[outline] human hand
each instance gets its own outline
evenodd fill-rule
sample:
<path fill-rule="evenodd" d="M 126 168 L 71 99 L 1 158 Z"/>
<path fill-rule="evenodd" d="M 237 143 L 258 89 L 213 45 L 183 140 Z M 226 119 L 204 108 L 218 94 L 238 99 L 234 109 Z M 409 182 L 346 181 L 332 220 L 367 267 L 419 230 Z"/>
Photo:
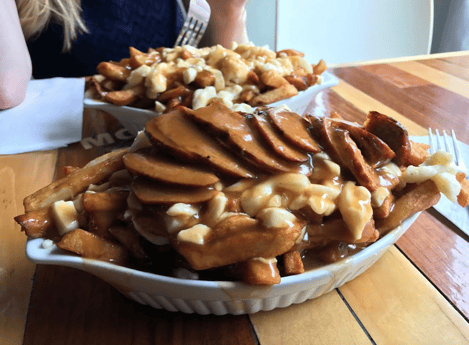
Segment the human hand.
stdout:
<path fill-rule="evenodd" d="M 216 44 L 220 44 L 226 47 L 230 46 L 232 42 L 243 43 L 247 43 L 249 41 L 246 29 L 246 4 L 249 0 L 207 0 L 211 8 L 211 18 L 205 35 L 201 45 L 210 46 Z"/>

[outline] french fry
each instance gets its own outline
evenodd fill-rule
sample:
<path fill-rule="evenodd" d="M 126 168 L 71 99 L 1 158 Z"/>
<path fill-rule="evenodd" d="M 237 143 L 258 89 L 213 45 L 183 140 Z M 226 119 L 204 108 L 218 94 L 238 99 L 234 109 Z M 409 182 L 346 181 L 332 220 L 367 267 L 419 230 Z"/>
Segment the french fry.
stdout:
<path fill-rule="evenodd" d="M 109 232 L 129 251 L 130 255 L 137 259 L 141 261 L 149 259 L 143 248 L 140 241 L 141 237 L 136 231 L 130 228 L 125 226 L 116 225 L 109 228 Z"/>
<path fill-rule="evenodd" d="M 279 51 L 276 53 L 277 57 L 288 56 L 297 56 L 304 57 L 304 53 L 301 52 L 293 49 L 286 49 Z"/>
<path fill-rule="evenodd" d="M 259 77 L 254 71 L 250 70 L 248 73 L 247 78 L 248 81 L 255 85 L 259 84 Z"/>
<path fill-rule="evenodd" d="M 308 73 L 310 74 L 306 74 L 306 76 L 305 76 L 307 80 L 308 85 L 311 86 L 315 85 L 318 81 L 318 79 L 319 79 L 317 75 L 313 73 Z"/>
<path fill-rule="evenodd" d="M 313 67 L 313 73 L 317 75 L 319 75 L 323 73 L 327 68 L 325 61 L 321 59 L 318 63 L 318 64 Z"/>
<path fill-rule="evenodd" d="M 178 98 L 173 98 L 169 100 L 168 99 L 166 106 L 166 111 L 165 109 L 164 113 L 167 113 L 174 109 L 177 106 L 181 104 L 181 100 Z"/>
<path fill-rule="evenodd" d="M 89 232 L 82 229 L 76 229 L 64 235 L 61 240 L 56 245 L 61 249 L 73 252 L 85 258 L 94 259 L 111 262 L 120 265 L 126 264 L 128 257 L 128 252 L 122 245 L 103 239 Z"/>
<path fill-rule="evenodd" d="M 157 101 L 164 103 L 172 99 L 182 98 L 189 94 L 192 91 L 183 85 L 181 85 L 177 87 L 166 91 L 162 93 L 157 97 Z"/>
<path fill-rule="evenodd" d="M 457 173 L 456 177 L 457 179 L 461 184 L 461 190 L 459 194 L 457 199 L 460 206 L 465 207 L 469 204 L 469 182 L 466 178 L 465 174 L 463 173 Z"/>
<path fill-rule="evenodd" d="M 129 192 L 126 190 L 117 190 L 113 191 L 94 193 L 84 193 L 82 200 L 84 210 L 89 214 L 89 223 L 88 227 L 89 231 L 103 238 L 110 238 L 108 230 L 111 225 L 117 220 L 119 216 L 122 216 L 127 206 L 127 199 Z"/>
<path fill-rule="evenodd" d="M 80 169 L 79 167 L 71 166 L 65 166 L 63 167 L 64 175 L 66 176 L 71 174 L 71 173 L 76 171 Z"/>
<path fill-rule="evenodd" d="M 424 143 L 418 143 L 411 141 L 413 140 L 408 140 L 410 141 L 411 149 L 410 154 L 407 158 L 406 166 L 407 165 L 412 165 L 417 166 L 423 163 L 427 159 L 429 155 L 428 150 L 431 146 Z"/>
<path fill-rule="evenodd" d="M 391 193 L 384 201 L 382 205 L 378 207 L 373 207 L 373 217 L 376 219 L 380 219 L 388 217 L 394 204 L 394 197 Z"/>
<path fill-rule="evenodd" d="M 128 105 L 136 101 L 140 98 L 144 96 L 145 91 L 145 87 L 140 84 L 126 90 L 114 91 L 109 92 L 104 96 L 105 100 L 113 104 L 121 106 Z"/>
<path fill-rule="evenodd" d="M 253 100 L 249 103 L 253 106 L 265 105 L 269 104 L 288 98 L 292 97 L 298 94 L 298 90 L 292 85 L 287 82 L 287 83 L 275 89 L 266 92 L 259 95 L 252 99 Z"/>
<path fill-rule="evenodd" d="M 298 251 L 291 251 L 289 252 L 288 252 L 283 255 L 284 263 L 284 274 L 287 275 L 294 275 L 304 273 L 304 267 L 300 252 Z"/>
<path fill-rule="evenodd" d="M 256 95 L 256 94 L 253 90 L 249 89 L 245 89 L 240 93 L 238 97 L 238 101 L 242 103 L 249 103 Z"/>
<path fill-rule="evenodd" d="M 107 91 L 113 91 L 118 90 L 122 88 L 122 82 L 117 81 L 109 79 L 105 79 L 105 80 L 101 82 L 101 86 Z"/>
<path fill-rule="evenodd" d="M 201 70 L 203 71 L 198 72 L 196 77 L 193 83 L 200 88 L 204 88 L 208 86 L 213 86 L 215 82 L 215 78 L 213 74 L 210 72 L 206 70 Z"/>
<path fill-rule="evenodd" d="M 139 50 L 134 47 L 130 46 L 129 49 L 130 58 L 131 57 L 143 55 L 147 55 L 145 53 Z"/>
<path fill-rule="evenodd" d="M 192 53 L 187 50 L 188 49 L 183 49 L 180 56 L 181 59 L 186 60 L 193 57 Z"/>
<path fill-rule="evenodd" d="M 267 86 L 273 88 L 278 88 L 286 84 L 288 84 L 288 82 L 286 79 L 282 77 L 280 73 L 275 70 L 272 69 L 265 72 L 260 75 L 260 80 Z"/>
<path fill-rule="evenodd" d="M 279 271 L 277 267 L 275 259 L 253 259 L 248 261 L 243 264 L 243 281 L 248 284 L 255 285 L 266 285 L 279 284 L 281 279 Z"/>
<path fill-rule="evenodd" d="M 126 81 L 130 74 L 130 70 L 124 67 L 114 63 L 110 62 L 101 62 L 97 67 L 97 69 L 98 73 L 112 80 L 114 80 L 124 82 Z"/>
<path fill-rule="evenodd" d="M 179 253 L 184 256 L 194 269 L 198 270 L 232 264 L 238 262 L 243 262 L 255 257 L 262 257 L 273 258 L 290 250 L 300 234 L 304 224 L 301 223 L 290 228 L 271 228 L 267 229 L 261 226 L 258 220 L 242 214 L 232 216 L 224 220 L 217 224 L 217 231 L 208 233 L 204 240 L 204 246 L 195 245 L 195 244 L 182 241 L 178 241 L 175 246 Z"/>
<path fill-rule="evenodd" d="M 439 200 L 441 195 L 437 187 L 433 181 L 428 180 L 416 186 L 396 200 L 395 204 L 388 217 L 376 220 L 376 227 L 379 231 L 381 236 L 400 225 L 407 218 L 416 213 L 424 210 L 436 204 Z"/>
<path fill-rule="evenodd" d="M 17 223 L 21 225 L 21 230 L 25 232 L 28 237 L 35 238 L 45 237 L 47 233 L 54 225 L 54 221 L 50 207 L 46 207 L 41 209 L 40 209 L 25 213 L 25 214 L 17 216 L 14 218 Z"/>
<path fill-rule="evenodd" d="M 63 200 L 72 200 L 80 193 L 86 190 L 90 184 L 99 184 L 104 181 L 115 172 L 119 170 L 124 169 L 123 156 L 128 152 L 127 148 L 110 152 L 93 160 L 82 168 L 57 181 L 53 182 L 47 186 L 28 196 L 24 200 L 25 211 L 28 212 L 41 209 L 51 205 L 56 201 Z"/>
<path fill-rule="evenodd" d="M 306 77 L 299 76 L 294 74 L 287 76 L 284 77 L 285 80 L 294 86 L 299 91 L 303 91 L 307 89 L 309 85 L 308 86 L 308 81 Z"/>

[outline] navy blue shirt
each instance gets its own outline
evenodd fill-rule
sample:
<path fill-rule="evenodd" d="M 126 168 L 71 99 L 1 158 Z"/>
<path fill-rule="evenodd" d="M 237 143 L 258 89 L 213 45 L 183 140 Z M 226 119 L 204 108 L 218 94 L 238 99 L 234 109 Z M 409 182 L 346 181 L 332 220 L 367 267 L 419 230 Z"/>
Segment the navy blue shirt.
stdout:
<path fill-rule="evenodd" d="M 72 49 L 68 52 L 62 53 L 63 41 L 63 31 L 61 26 L 53 22 L 37 39 L 27 42 L 32 61 L 34 78 L 39 79 L 59 76 L 66 77 L 78 77 L 96 74 L 96 66 L 102 61 L 118 61 L 123 58 L 129 57 L 129 45 L 146 52 L 148 48 L 172 47 L 183 23 L 183 19 L 180 9 L 175 0 L 82 0 L 82 16 L 90 33 L 79 34 L 77 39 L 72 44 Z"/>

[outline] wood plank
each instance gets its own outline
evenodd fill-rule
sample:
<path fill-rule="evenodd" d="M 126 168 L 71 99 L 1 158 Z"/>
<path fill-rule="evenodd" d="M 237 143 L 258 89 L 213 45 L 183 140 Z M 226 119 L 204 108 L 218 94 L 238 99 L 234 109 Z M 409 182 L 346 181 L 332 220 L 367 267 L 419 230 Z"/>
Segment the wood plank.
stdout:
<path fill-rule="evenodd" d="M 367 65 L 359 67 L 361 69 L 377 76 L 381 79 L 386 81 L 394 85 L 399 88 L 403 88 L 415 86 L 431 85 L 428 81 L 400 70 L 399 69 L 387 64 L 377 64 L 375 65 Z M 427 61 L 433 61 L 432 59 Z"/>
<path fill-rule="evenodd" d="M 50 182 L 53 176 L 56 157 L 56 151 L 38 152 L 9 156 L 0 156 L 0 193 L 1 207 L 0 228 L 2 232 L 0 244 L 0 344 L 18 344 L 22 342 L 35 265 L 27 260 L 24 253 L 26 236 L 20 232 L 20 228 L 13 218 L 17 215 L 24 213 L 23 202 L 24 197 Z"/>
<path fill-rule="evenodd" d="M 367 113 L 372 110 L 377 111 L 392 117 L 401 123 L 408 131 L 412 135 L 427 135 L 427 130 L 423 127 L 411 120 L 403 116 L 403 115 L 392 108 L 382 103 L 378 100 L 368 95 L 359 89 L 346 82 L 341 80 L 339 84 L 332 89 L 341 97 L 347 101 L 352 103 L 362 111 L 362 112 Z"/>
<path fill-rule="evenodd" d="M 253 325 L 261 345 L 271 345 L 280 344 L 284 345 L 311 344 L 372 344 L 364 331 L 349 310 L 337 291 L 334 290 L 318 298 L 285 308 L 278 309 L 267 312 L 259 312 L 250 316 L 251 321 Z"/>
<path fill-rule="evenodd" d="M 466 120 L 469 113 L 469 99 L 463 97 L 436 85 L 429 85 L 427 86 L 422 86 L 410 87 L 406 89 L 406 94 L 414 100 L 440 113 L 445 114 L 443 118 L 438 120 L 438 128 L 441 130 L 447 130 L 454 129 L 459 139 L 464 142 L 468 143 L 467 134 L 469 134 L 469 124 Z"/>
<path fill-rule="evenodd" d="M 418 76 L 423 79 L 431 83 L 439 86 L 462 96 L 469 99 L 469 82 L 460 78 L 454 76 L 426 65 L 415 61 L 408 61 L 404 62 L 393 63 L 390 65 L 409 73 Z"/>
<path fill-rule="evenodd" d="M 469 319 L 469 268 L 467 264 L 469 261 L 469 237 L 457 228 L 450 222 L 433 209 L 423 213 L 419 217 L 418 221 L 405 233 L 397 243 L 398 247 L 439 290 L 446 296 L 467 319 Z"/>
<path fill-rule="evenodd" d="M 461 122 L 450 113 L 432 104 L 422 103 L 418 100 L 414 99 L 407 91 L 407 89 L 400 89 L 393 85 L 380 79 L 374 75 L 362 70 L 358 68 L 348 68 L 346 69 L 335 69 L 334 73 L 355 88 L 407 118 L 425 128 L 431 127 L 438 128 L 442 125 L 442 119 L 444 119 L 444 123 L 447 128 L 454 128 L 457 134 L 463 136 L 465 132 L 465 128 L 458 128 Z M 407 124 L 403 123 L 408 129 L 411 134 L 419 135 L 411 130 Z"/>
<path fill-rule="evenodd" d="M 256 341 L 251 332 L 248 316 L 204 316 L 169 312 L 138 304 L 121 295 L 115 288 L 96 277 L 78 270 L 64 267 L 38 265 L 34 294 L 31 298 L 31 303 L 24 341 L 24 345 L 103 344 L 137 344 L 141 345 L 152 344 L 217 344 L 223 339 L 223 344 L 238 344 L 255 345 Z"/>
<path fill-rule="evenodd" d="M 372 60 L 353 62 L 349 62 L 333 64 L 328 65 L 329 68 L 344 67 L 353 67 L 366 65 L 385 64 L 397 62 L 408 61 L 417 61 L 431 59 L 458 59 L 465 60 L 469 54 L 469 51 L 460 51 L 458 52 L 451 52 L 430 54 L 426 54 L 420 55 L 391 58 L 384 59 Z"/>
<path fill-rule="evenodd" d="M 469 344 L 469 324 L 445 299 L 431 284 L 405 257 L 394 245 L 381 258 L 378 262 L 360 276 L 343 286 L 339 289 L 363 324 L 374 341 L 378 344 L 443 344 Z"/>
<path fill-rule="evenodd" d="M 423 60 L 418 62 L 425 65 L 430 67 L 441 71 L 445 73 L 450 74 L 456 77 L 469 81 L 469 73 L 468 66 L 462 66 L 458 64 L 452 63 L 445 59 L 434 59 L 430 60 Z"/>
<path fill-rule="evenodd" d="M 467 54 L 469 54 L 466 50 L 466 55 L 462 56 L 453 56 L 452 54 L 449 56 L 443 56 L 438 58 L 446 61 L 452 64 L 458 65 L 464 67 L 469 68 L 469 59 L 467 59 Z M 420 59 L 419 62 L 421 62 Z"/>

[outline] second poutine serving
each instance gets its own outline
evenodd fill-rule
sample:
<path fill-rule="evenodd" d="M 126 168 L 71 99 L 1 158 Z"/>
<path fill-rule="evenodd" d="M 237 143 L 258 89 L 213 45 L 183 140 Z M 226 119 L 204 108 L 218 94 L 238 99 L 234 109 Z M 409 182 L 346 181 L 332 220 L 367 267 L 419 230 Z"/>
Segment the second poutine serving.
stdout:
<path fill-rule="evenodd" d="M 197 48 L 190 46 L 150 49 L 146 52 L 142 52 L 132 47 L 129 48 L 130 57 L 117 62 L 101 62 L 97 67 L 98 74 L 88 79 L 86 97 L 107 102 L 112 104 L 152 110 L 157 114 L 167 113 L 179 105 L 194 109 L 206 106 L 213 100 L 218 100 L 233 111 L 253 112 L 253 107 L 269 104 L 292 97 L 314 85 L 322 83 L 322 73 L 327 69 L 323 59 L 313 66 L 304 59 L 304 54 L 298 51 L 289 49 L 275 52 L 265 47 L 259 47 L 252 44 L 238 45 L 234 43 L 230 49 L 218 45 L 213 47 Z"/>

